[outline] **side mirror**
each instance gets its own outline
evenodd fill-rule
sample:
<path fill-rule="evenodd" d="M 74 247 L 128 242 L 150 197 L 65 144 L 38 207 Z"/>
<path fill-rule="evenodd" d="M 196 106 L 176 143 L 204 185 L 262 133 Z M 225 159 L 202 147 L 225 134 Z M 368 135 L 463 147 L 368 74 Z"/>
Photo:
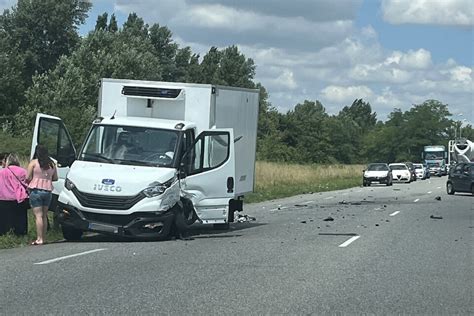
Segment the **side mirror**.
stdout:
<path fill-rule="evenodd" d="M 178 175 L 179 179 L 187 178 L 185 177 L 187 176 L 185 164 L 184 162 L 181 162 L 179 166 Z"/>

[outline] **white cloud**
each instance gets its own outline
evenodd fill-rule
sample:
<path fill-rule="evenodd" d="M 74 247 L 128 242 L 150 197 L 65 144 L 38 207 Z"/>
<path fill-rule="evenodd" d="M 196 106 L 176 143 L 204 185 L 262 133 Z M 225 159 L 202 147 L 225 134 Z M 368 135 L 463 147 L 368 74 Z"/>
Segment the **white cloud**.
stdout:
<path fill-rule="evenodd" d="M 416 51 L 410 50 L 406 53 L 403 53 L 399 51 L 395 51 L 386 59 L 385 64 L 389 64 L 394 63 L 399 65 L 404 68 L 421 69 L 426 69 L 432 65 L 431 54 L 430 52 L 422 48 Z"/>
<path fill-rule="evenodd" d="M 372 97 L 374 93 L 369 87 L 365 86 L 340 86 L 330 85 L 321 90 L 321 94 L 323 99 L 332 102 L 344 103 L 352 101 L 360 98 L 367 99 Z"/>
<path fill-rule="evenodd" d="M 407 23 L 416 24 L 430 24 L 447 25 L 470 26 L 474 25 L 474 4 L 472 0 L 383 0 L 382 5 L 383 19 L 392 24 L 403 24 Z"/>

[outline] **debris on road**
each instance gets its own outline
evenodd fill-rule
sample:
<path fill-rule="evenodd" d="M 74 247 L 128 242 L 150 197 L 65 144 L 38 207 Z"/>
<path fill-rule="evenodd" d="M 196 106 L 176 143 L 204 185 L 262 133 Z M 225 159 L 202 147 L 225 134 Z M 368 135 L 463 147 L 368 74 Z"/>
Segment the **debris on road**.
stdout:
<path fill-rule="evenodd" d="M 309 205 L 305 204 L 296 204 L 293 206 L 298 207 L 306 207 Z"/>
<path fill-rule="evenodd" d="M 329 216 L 329 217 L 326 218 L 322 221 L 334 221 L 334 218 L 333 218 Z"/>
<path fill-rule="evenodd" d="M 435 200 L 441 201 L 441 196 L 437 196 L 436 195 Z"/>
<path fill-rule="evenodd" d="M 299 223 L 303 223 L 306 224 L 308 222 L 304 220 Z"/>
<path fill-rule="evenodd" d="M 256 218 L 245 214 L 246 215 L 243 215 L 237 212 L 234 213 L 234 218 L 236 222 L 241 223 L 245 222 L 256 221 Z"/>
<path fill-rule="evenodd" d="M 443 219 L 443 217 L 441 216 L 435 215 L 431 215 L 430 218 L 433 219 Z"/>

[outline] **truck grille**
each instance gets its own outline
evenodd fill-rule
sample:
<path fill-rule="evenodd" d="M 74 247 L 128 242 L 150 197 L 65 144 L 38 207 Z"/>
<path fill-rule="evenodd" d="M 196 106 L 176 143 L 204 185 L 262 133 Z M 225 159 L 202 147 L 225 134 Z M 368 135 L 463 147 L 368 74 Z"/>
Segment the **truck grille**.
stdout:
<path fill-rule="evenodd" d="M 72 191 L 82 206 L 91 208 L 102 209 L 127 210 L 134 206 L 134 205 L 146 197 L 142 192 L 134 196 L 108 196 L 92 194 L 81 192 L 76 188 L 73 188 Z"/>

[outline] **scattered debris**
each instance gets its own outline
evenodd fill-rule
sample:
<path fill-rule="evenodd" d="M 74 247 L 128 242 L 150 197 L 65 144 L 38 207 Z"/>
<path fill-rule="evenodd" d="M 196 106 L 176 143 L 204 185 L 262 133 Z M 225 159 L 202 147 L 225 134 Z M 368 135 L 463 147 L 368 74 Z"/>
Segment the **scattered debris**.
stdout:
<path fill-rule="evenodd" d="M 293 206 L 298 207 L 306 207 L 309 205 L 305 204 L 296 204 Z"/>
<path fill-rule="evenodd" d="M 388 207 L 386 206 L 388 205 L 383 205 L 384 208 Z"/>
<path fill-rule="evenodd" d="M 313 219 L 310 219 L 310 222 L 313 222 Z"/>
<path fill-rule="evenodd" d="M 442 216 L 432 215 L 429 217 L 432 219 L 443 219 L 443 217 Z"/>
<path fill-rule="evenodd" d="M 375 224 L 375 226 L 379 226 L 379 224 Z"/>
<path fill-rule="evenodd" d="M 234 213 L 234 218 L 236 222 L 240 223 L 252 221 L 256 221 L 256 218 L 245 214 L 245 215 L 240 214 L 237 212 Z"/>
<path fill-rule="evenodd" d="M 390 220 L 385 220 L 386 222 L 390 222 Z"/>
<path fill-rule="evenodd" d="M 322 221 L 334 221 L 334 218 L 333 218 L 329 216 L 329 217 L 326 218 Z"/>
<path fill-rule="evenodd" d="M 436 195 L 435 200 L 441 201 L 441 196 L 437 196 Z"/>
<path fill-rule="evenodd" d="M 306 224 L 308 222 L 304 220 L 300 222 Z"/>

